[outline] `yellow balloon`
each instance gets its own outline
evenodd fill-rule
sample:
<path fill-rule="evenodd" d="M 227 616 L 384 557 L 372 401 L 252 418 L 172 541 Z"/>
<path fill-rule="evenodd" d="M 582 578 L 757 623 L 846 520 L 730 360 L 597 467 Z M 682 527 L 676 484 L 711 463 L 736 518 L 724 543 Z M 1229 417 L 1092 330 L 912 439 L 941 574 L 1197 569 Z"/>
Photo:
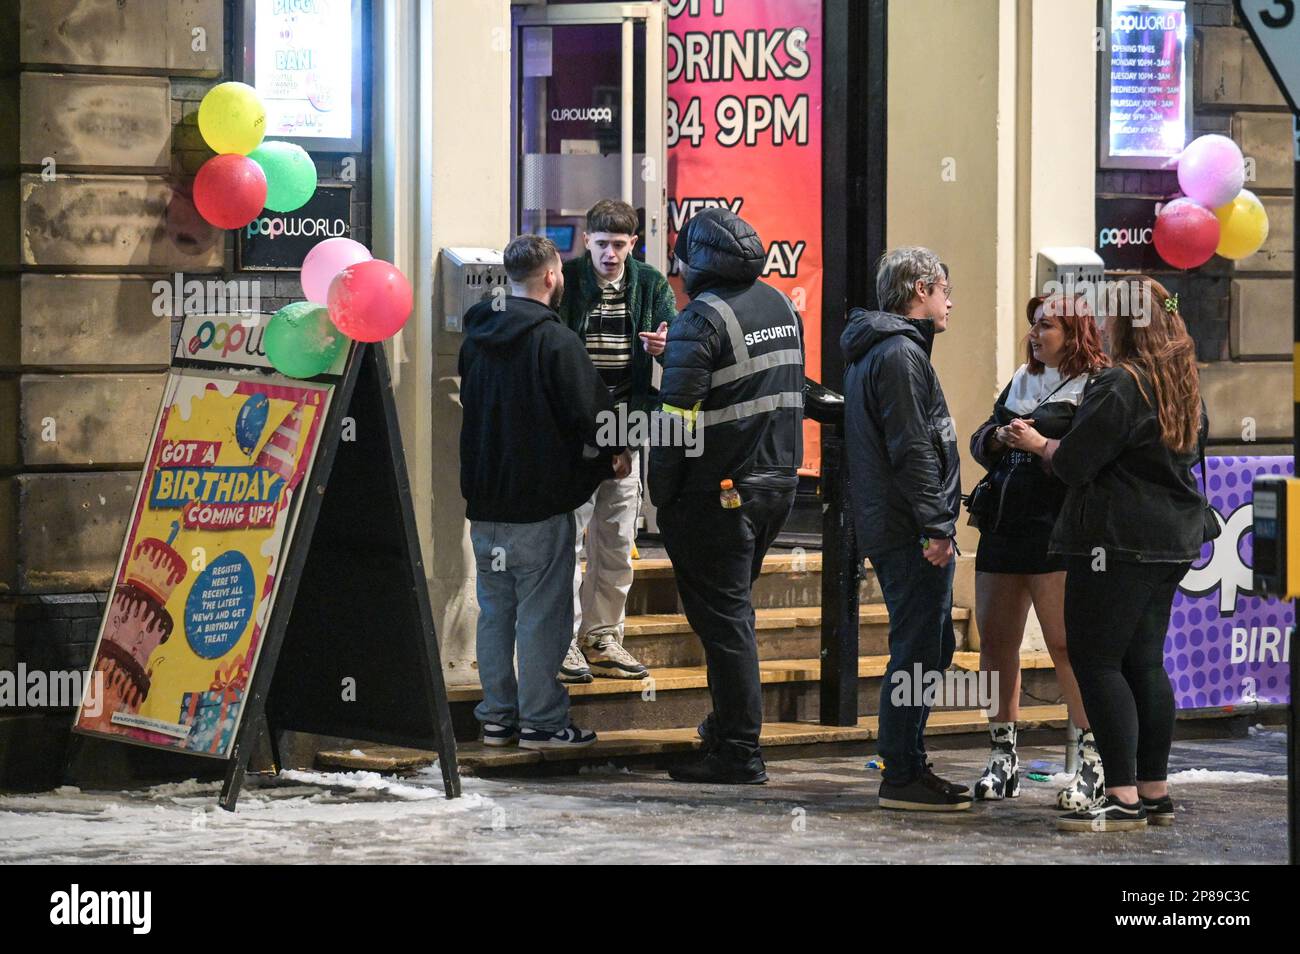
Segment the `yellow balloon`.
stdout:
<path fill-rule="evenodd" d="M 1221 226 L 1220 240 L 1216 251 L 1219 255 L 1232 260 L 1244 259 L 1257 252 L 1268 236 L 1269 228 L 1267 214 L 1260 200 L 1250 190 L 1242 189 L 1234 200 L 1213 210 Z"/>
<path fill-rule="evenodd" d="M 198 125 L 205 142 L 218 154 L 235 153 L 247 155 L 262 142 L 266 125 L 266 114 L 262 101 L 253 87 L 240 82 L 225 82 L 212 88 L 201 101 L 198 113 Z"/>

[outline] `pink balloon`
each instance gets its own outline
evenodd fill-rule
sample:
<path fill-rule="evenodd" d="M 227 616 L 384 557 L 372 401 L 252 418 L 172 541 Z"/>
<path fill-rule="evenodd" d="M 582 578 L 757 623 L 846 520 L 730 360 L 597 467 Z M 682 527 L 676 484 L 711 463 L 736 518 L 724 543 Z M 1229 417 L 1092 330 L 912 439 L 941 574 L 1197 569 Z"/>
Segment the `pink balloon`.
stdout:
<path fill-rule="evenodd" d="M 1177 174 L 1180 188 L 1185 195 L 1202 206 L 1213 209 L 1232 201 L 1242 189 L 1245 175 L 1244 160 L 1240 149 L 1234 141 L 1222 135 L 1211 134 L 1199 137 L 1187 146 L 1178 161 Z"/>
<path fill-rule="evenodd" d="M 347 238 L 337 237 L 324 240 L 313 247 L 304 258 L 301 270 L 301 282 L 305 299 L 320 305 L 327 304 L 330 284 L 339 272 L 350 265 L 371 260 L 372 253 L 358 242 Z"/>
<path fill-rule="evenodd" d="M 336 328 L 345 335 L 358 341 L 375 342 L 391 337 L 404 325 L 412 310 L 413 296 L 411 286 L 400 270 L 390 263 L 380 260 L 372 260 L 350 265 L 342 270 L 331 283 L 328 296 L 329 316 Z"/>

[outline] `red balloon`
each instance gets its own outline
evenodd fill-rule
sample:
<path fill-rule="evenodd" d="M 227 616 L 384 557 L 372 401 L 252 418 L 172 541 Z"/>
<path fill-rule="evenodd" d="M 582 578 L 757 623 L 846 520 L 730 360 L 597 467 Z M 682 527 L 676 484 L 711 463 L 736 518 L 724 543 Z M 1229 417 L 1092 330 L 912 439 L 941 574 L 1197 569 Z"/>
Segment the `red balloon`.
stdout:
<path fill-rule="evenodd" d="M 1220 237 L 1220 223 L 1212 211 L 1187 198 L 1179 198 L 1165 205 L 1157 216 L 1154 228 L 1153 240 L 1157 251 L 1163 260 L 1176 268 L 1185 269 L 1196 268 L 1210 259 L 1218 245 Z"/>
<path fill-rule="evenodd" d="M 390 337 L 401 328 L 409 316 L 413 306 L 413 296 L 411 286 L 400 270 L 390 263 L 380 260 L 368 260 L 345 267 L 332 279 L 327 296 L 327 305 L 331 321 L 346 337 L 365 342 L 377 342 Z"/>
<path fill-rule="evenodd" d="M 241 228 L 253 220 L 264 208 L 267 195 L 267 180 L 261 166 L 255 161 L 243 155 L 231 153 L 214 156 L 205 162 L 199 169 L 194 182 L 193 191 L 194 204 L 204 219 L 213 225 L 223 229 Z"/>

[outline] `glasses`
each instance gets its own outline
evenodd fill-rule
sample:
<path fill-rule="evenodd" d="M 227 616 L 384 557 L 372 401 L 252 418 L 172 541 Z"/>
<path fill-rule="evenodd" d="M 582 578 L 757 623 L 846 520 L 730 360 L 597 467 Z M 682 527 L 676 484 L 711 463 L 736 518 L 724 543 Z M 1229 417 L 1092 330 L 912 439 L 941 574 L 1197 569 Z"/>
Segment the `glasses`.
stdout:
<path fill-rule="evenodd" d="M 950 298 L 954 295 L 955 286 L 949 282 L 944 282 L 942 283 L 934 283 L 931 287 L 933 288 L 937 287 L 942 288 L 946 298 Z"/>

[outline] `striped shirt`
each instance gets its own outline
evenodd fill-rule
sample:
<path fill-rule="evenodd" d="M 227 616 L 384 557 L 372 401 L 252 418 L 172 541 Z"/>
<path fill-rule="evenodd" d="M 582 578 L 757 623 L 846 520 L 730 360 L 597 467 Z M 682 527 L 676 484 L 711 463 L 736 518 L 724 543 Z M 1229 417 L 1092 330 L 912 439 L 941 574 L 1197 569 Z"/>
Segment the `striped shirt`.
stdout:
<path fill-rule="evenodd" d="M 627 273 L 625 268 L 623 273 L 611 283 L 597 278 L 600 294 L 587 317 L 586 345 L 590 358 L 607 386 L 615 403 L 626 400 L 630 396 L 632 384 L 631 366 L 633 349 L 633 329 L 627 305 Z"/>

